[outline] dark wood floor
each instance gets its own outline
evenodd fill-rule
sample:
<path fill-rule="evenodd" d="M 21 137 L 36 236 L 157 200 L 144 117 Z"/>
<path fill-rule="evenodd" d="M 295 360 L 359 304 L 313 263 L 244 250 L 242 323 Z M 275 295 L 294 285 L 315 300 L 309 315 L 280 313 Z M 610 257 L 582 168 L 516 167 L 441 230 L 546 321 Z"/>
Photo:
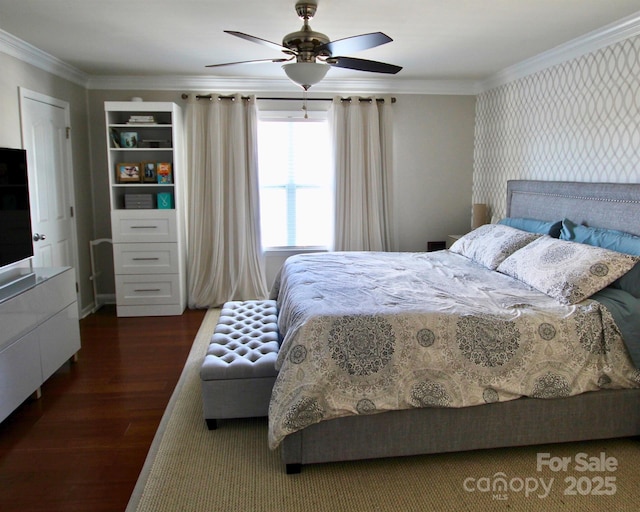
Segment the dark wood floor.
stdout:
<path fill-rule="evenodd" d="M 66 364 L 43 385 L 40 400 L 28 400 L 0 425 L 0 511 L 87 512 L 107 511 L 116 512 L 124 510 L 133 489 L 164 410 L 180 375 L 196 333 L 204 317 L 205 311 L 187 311 L 179 317 L 117 318 L 113 307 L 105 307 L 81 321 L 82 347 L 77 364 Z"/>

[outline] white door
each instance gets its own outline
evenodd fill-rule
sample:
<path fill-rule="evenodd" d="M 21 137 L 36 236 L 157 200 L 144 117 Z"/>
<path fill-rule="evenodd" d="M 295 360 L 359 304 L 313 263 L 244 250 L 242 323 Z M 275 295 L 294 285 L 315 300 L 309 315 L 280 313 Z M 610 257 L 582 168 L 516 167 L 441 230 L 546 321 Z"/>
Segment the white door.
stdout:
<path fill-rule="evenodd" d="M 67 103 L 38 93 L 20 89 L 23 145 L 27 153 L 27 158 L 34 250 L 33 267 L 55 267 L 68 266 L 75 267 L 75 223 L 72 212 L 73 203 L 72 173 L 69 134 L 69 107 Z"/>

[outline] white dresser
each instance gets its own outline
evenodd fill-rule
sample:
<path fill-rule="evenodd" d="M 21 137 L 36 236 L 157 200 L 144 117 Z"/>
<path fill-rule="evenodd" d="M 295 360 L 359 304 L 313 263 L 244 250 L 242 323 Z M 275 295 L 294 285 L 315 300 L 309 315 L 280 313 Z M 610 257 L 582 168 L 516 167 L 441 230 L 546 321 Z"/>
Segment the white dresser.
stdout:
<path fill-rule="evenodd" d="M 20 279 L 0 290 L 0 421 L 4 420 L 9 414 L 34 392 L 39 393 L 40 387 L 56 370 L 77 353 L 81 346 L 74 269 L 68 268 L 35 269 Z"/>

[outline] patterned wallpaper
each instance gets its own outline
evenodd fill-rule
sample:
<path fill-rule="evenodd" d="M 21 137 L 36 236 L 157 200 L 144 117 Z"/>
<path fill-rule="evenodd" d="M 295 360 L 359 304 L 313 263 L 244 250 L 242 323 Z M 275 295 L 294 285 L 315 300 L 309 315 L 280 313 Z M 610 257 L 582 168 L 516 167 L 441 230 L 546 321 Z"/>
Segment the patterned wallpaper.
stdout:
<path fill-rule="evenodd" d="M 478 96 L 476 111 L 473 203 L 488 203 L 493 222 L 504 216 L 506 184 L 507 179 L 528 179 L 603 182 L 640 182 L 640 36 L 635 36 L 615 44 L 484 92 Z"/>

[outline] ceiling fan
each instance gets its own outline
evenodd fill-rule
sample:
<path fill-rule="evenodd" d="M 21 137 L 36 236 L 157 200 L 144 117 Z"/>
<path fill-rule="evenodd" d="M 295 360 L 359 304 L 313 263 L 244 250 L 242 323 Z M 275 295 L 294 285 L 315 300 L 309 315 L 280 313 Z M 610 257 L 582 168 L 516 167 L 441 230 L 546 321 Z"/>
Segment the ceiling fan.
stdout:
<path fill-rule="evenodd" d="M 330 67 L 337 67 L 377 73 L 397 74 L 403 67 L 381 62 L 344 56 L 340 54 L 359 51 L 382 45 L 392 41 L 390 37 L 381 32 L 376 32 L 354 36 L 332 41 L 324 34 L 311 29 L 309 22 L 317 11 L 317 0 L 299 0 L 294 7 L 299 18 L 304 21 L 301 30 L 286 35 L 280 44 L 237 31 L 224 30 L 228 34 L 281 51 L 288 57 L 281 58 L 264 59 L 216 64 L 205 66 L 211 68 L 233 65 L 269 62 L 278 63 L 286 63 L 282 67 L 289 78 L 306 90 L 323 79 Z"/>

